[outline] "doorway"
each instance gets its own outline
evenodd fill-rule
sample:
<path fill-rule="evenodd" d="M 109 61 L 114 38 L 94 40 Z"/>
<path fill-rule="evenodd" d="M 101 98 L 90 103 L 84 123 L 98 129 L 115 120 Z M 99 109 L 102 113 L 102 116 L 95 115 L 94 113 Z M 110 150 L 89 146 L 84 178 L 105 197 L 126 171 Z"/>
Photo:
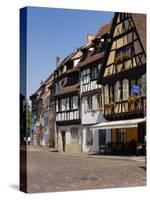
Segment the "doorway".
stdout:
<path fill-rule="evenodd" d="M 65 148 L 66 140 L 66 135 L 65 131 L 63 131 L 61 132 L 62 142 L 62 151 L 65 152 Z"/>

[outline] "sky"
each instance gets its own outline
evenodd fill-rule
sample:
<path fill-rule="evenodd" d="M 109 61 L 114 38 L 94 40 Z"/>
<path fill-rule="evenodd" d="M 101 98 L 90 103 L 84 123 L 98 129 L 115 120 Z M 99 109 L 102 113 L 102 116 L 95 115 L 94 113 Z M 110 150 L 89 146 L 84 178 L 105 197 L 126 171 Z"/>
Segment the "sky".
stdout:
<path fill-rule="evenodd" d="M 114 13 L 110 12 L 94 11 L 80 10 L 66 9 L 48 8 L 32 7 L 28 7 L 27 12 L 27 97 L 34 93 L 39 87 L 42 80 L 46 80 L 56 67 L 56 57 L 60 55 L 61 61 L 68 55 L 75 50 L 83 45 L 87 42 L 87 34 L 95 34 L 99 30 L 101 26 L 111 21 Z"/>

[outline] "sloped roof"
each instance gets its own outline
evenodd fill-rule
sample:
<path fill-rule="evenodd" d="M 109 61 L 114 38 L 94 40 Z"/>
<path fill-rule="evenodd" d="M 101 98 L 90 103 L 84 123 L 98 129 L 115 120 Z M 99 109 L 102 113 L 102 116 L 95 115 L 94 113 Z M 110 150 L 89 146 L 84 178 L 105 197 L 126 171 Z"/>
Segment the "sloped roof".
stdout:
<path fill-rule="evenodd" d="M 111 24 L 112 26 L 111 21 L 110 23 L 103 25 L 98 32 L 95 37 L 98 38 L 96 37 L 101 37 L 107 33 L 110 32 Z"/>
<path fill-rule="evenodd" d="M 66 87 L 62 87 L 62 89 L 54 95 L 52 96 L 56 97 L 71 93 L 76 92 L 80 91 L 79 90 L 79 85 L 80 87 L 79 83 L 71 86 Z"/>
<path fill-rule="evenodd" d="M 92 56 L 89 56 L 83 61 L 78 64 L 78 67 L 81 67 L 91 63 L 95 61 L 103 58 L 104 54 L 104 52 L 99 52 L 101 53 L 98 53 Z"/>
<path fill-rule="evenodd" d="M 146 14 L 132 14 L 132 18 L 134 22 L 139 36 L 145 51 L 146 51 Z"/>

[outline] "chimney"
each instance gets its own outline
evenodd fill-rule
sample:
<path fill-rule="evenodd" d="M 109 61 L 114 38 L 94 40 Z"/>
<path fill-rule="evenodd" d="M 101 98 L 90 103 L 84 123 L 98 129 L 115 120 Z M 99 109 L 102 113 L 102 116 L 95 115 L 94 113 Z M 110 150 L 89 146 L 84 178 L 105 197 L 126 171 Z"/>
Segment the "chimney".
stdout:
<path fill-rule="evenodd" d="M 58 55 L 56 58 L 56 68 L 58 68 L 59 64 L 60 66 L 61 60 L 59 56 Z"/>
<path fill-rule="evenodd" d="M 95 37 L 95 35 L 93 34 L 88 34 L 87 37 L 87 41 L 88 43 L 92 41 Z"/>

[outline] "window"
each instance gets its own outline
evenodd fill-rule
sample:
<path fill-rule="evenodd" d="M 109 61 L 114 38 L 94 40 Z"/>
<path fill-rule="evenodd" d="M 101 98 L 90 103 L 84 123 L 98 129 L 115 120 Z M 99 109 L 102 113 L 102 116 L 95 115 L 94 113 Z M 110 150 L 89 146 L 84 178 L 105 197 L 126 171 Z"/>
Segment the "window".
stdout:
<path fill-rule="evenodd" d="M 71 128 L 71 134 L 70 143 L 74 144 L 78 144 L 79 142 L 79 129 L 77 128 Z"/>
<path fill-rule="evenodd" d="M 88 96 L 87 99 L 87 110 L 92 110 L 92 96 Z"/>
<path fill-rule="evenodd" d="M 92 67 L 91 70 L 91 80 L 93 80 L 97 79 L 98 75 L 98 71 L 97 66 L 96 67 Z"/>
<path fill-rule="evenodd" d="M 116 142 L 120 142 L 124 143 L 126 139 L 126 129 L 117 129 L 116 136 Z"/>
<path fill-rule="evenodd" d="M 98 75 L 100 73 L 101 67 L 102 64 L 100 64 L 102 63 L 98 64 Z"/>
<path fill-rule="evenodd" d="M 73 97 L 71 97 L 70 100 L 70 110 L 73 110 Z"/>
<path fill-rule="evenodd" d="M 123 100 L 127 100 L 129 91 L 128 88 L 129 90 L 129 81 L 126 79 L 124 79 L 123 82 Z"/>
<path fill-rule="evenodd" d="M 115 95 L 114 93 L 115 97 L 115 101 L 118 102 L 120 99 L 120 93 L 121 95 L 120 91 L 121 92 L 120 88 L 121 86 L 119 81 L 117 81 L 115 85 Z"/>
<path fill-rule="evenodd" d="M 93 143 L 93 132 L 89 129 L 91 128 L 87 128 L 86 142 L 86 145 L 92 145 Z"/>
<path fill-rule="evenodd" d="M 97 96 L 97 107 L 98 109 L 102 109 L 102 96 L 103 95 L 99 94 Z"/>
<path fill-rule="evenodd" d="M 90 81 L 90 69 L 87 69 L 83 71 L 82 74 L 82 78 L 83 84 L 88 84 Z"/>
<path fill-rule="evenodd" d="M 101 145 L 105 145 L 106 143 L 106 130 L 99 130 L 99 143 L 100 147 Z"/>
<path fill-rule="evenodd" d="M 116 64 L 129 58 L 131 58 L 133 50 L 132 52 L 132 47 L 133 46 L 129 45 L 122 48 L 118 48 L 120 49 L 116 50 L 115 61 Z"/>
<path fill-rule="evenodd" d="M 111 85 L 109 88 L 109 93 L 110 101 L 112 102 L 114 98 L 113 97 L 113 87 Z"/>
<path fill-rule="evenodd" d="M 104 93 L 105 99 L 105 103 L 108 103 L 109 101 L 109 94 L 108 85 L 105 85 L 104 88 Z"/>
<path fill-rule="evenodd" d="M 142 76 L 142 96 L 146 96 L 146 74 L 145 74 L 143 75 Z"/>
<path fill-rule="evenodd" d="M 60 111 L 59 110 L 59 100 L 56 100 L 56 112 Z"/>
<path fill-rule="evenodd" d="M 78 96 L 74 96 L 73 99 L 73 108 L 76 109 L 78 108 Z"/>
<path fill-rule="evenodd" d="M 67 108 L 67 100 L 65 99 L 61 99 L 60 102 L 60 111 L 65 111 Z"/>

